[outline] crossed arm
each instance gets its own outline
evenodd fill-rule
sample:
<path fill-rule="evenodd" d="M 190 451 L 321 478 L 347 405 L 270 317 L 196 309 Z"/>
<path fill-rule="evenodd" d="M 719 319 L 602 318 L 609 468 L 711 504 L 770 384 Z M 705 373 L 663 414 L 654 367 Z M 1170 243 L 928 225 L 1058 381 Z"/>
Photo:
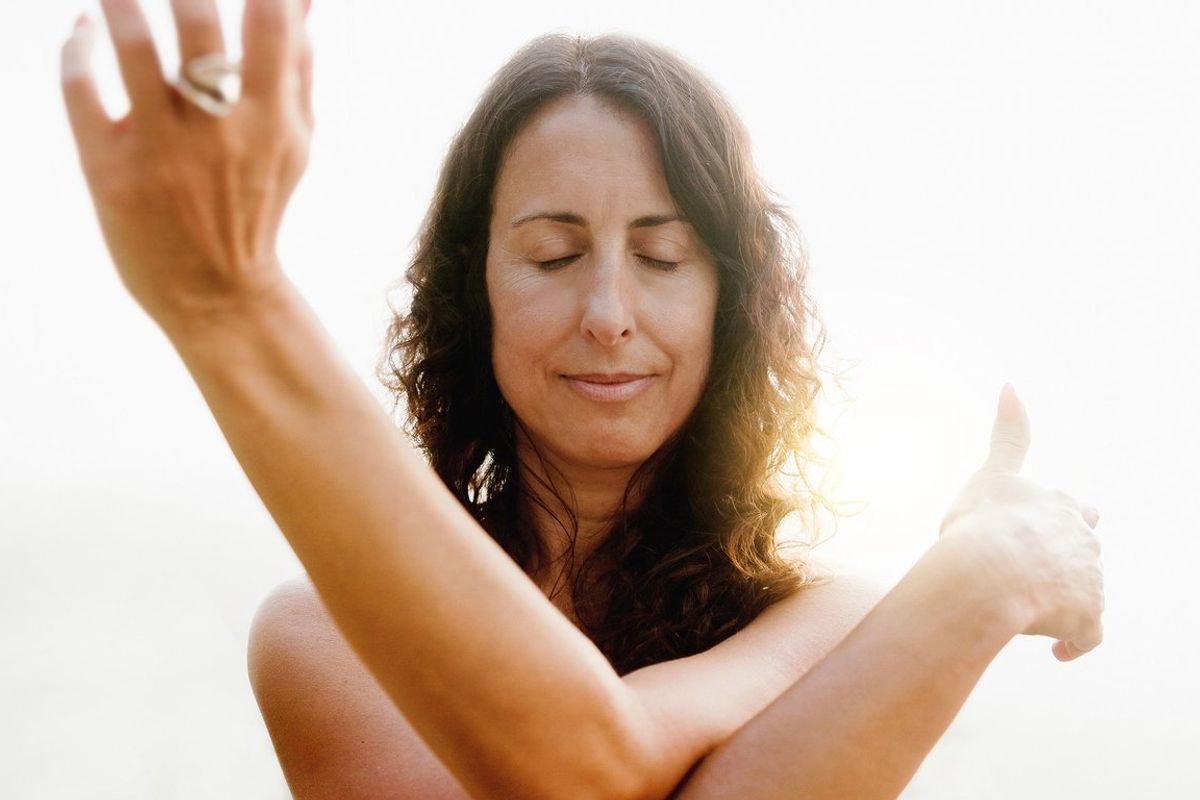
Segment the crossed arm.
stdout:
<path fill-rule="evenodd" d="M 459 505 L 342 360 L 304 299 L 286 281 L 234 313 L 163 327 L 202 392 L 236 457 L 307 572 L 334 624 L 388 697 L 473 798 L 662 798 L 757 797 L 896 797 L 1000 648 L 1021 629 L 1018 611 L 996 603 L 967 580 L 953 543 L 942 539 L 830 654 L 767 702 L 755 697 L 736 707 L 708 697 L 723 690 L 716 662 L 699 657 L 661 666 L 660 679 L 621 680 L 591 642 L 568 621 Z M 689 714 L 705 704 L 722 710 L 707 725 L 689 728 Z"/>

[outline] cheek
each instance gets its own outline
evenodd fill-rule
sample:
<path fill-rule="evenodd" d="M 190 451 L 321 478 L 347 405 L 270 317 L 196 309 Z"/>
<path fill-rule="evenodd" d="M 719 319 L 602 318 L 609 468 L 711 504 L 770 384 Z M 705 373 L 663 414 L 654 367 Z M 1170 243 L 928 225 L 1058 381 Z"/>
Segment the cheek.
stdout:
<path fill-rule="evenodd" d="M 539 375 L 552 361 L 553 351 L 572 330 L 569 312 L 561 292 L 548 291 L 548 287 L 518 277 L 489 284 L 488 295 L 492 313 L 492 361 L 497 380 L 513 402 L 519 394 L 539 390 Z"/>
<path fill-rule="evenodd" d="M 569 323 L 570 307 L 562 292 L 548 291 L 545 286 L 536 286 L 533 281 L 511 280 L 489 288 L 489 297 L 492 313 L 494 344 L 502 343 L 512 349 L 524 351 L 535 351 L 541 346 L 547 344 L 561 332 L 565 323 Z"/>
<path fill-rule="evenodd" d="M 700 286 L 685 292 L 678 292 L 667 302 L 660 305 L 658 312 L 654 315 L 655 327 L 689 368 L 704 372 L 711 357 L 715 304 L 715 294 L 709 291 L 707 286 Z"/>

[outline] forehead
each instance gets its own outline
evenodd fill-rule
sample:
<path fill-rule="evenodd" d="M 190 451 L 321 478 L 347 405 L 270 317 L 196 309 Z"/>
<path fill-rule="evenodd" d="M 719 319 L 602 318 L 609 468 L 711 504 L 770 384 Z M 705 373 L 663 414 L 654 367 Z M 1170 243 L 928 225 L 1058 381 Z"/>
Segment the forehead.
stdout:
<path fill-rule="evenodd" d="M 675 208 L 662 169 L 654 134 L 639 117 L 592 96 L 561 98 L 548 104 L 533 115 L 506 150 L 492 198 L 496 221 L 507 226 L 518 218 L 547 209 L 569 209 L 595 224 L 608 215 L 636 217 L 671 213 Z"/>

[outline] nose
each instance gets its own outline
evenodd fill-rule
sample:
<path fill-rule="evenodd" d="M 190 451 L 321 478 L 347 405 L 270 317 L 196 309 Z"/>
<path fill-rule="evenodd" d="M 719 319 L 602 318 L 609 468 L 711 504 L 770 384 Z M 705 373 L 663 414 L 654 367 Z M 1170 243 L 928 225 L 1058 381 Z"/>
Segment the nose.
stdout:
<path fill-rule="evenodd" d="M 581 332 L 585 338 L 593 340 L 602 345 L 611 347 L 634 336 L 635 328 L 632 292 L 634 288 L 630 283 L 627 266 L 618 258 L 608 258 L 597 262 L 596 268 L 590 274 L 585 290 L 581 323 Z"/>

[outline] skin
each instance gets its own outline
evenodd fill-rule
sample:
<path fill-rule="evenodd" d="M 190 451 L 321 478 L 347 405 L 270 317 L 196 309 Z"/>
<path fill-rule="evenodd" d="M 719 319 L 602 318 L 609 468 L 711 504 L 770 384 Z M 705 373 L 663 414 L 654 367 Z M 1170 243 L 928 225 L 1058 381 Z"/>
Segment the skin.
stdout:
<path fill-rule="evenodd" d="M 522 464 L 556 486 L 564 497 L 574 496 L 581 529 L 575 561 L 596 544 L 594 537 L 617 506 L 633 471 L 682 425 L 699 399 L 709 367 L 718 283 L 717 271 L 696 231 L 684 220 L 633 226 L 634 221 L 648 216 L 673 217 L 679 214 L 667 187 L 652 134 L 639 120 L 592 95 L 558 99 L 539 110 L 509 146 L 494 193 L 485 281 L 493 316 L 493 363 L 498 385 L 529 436 L 518 425 L 518 452 Z M 625 402 L 603 402 L 581 395 L 563 375 L 618 372 L 652 375 L 646 390 Z M 551 553 L 558 554 L 564 545 L 561 534 L 540 511 L 540 532 Z M 577 223 L 544 218 L 513 224 L 542 212 L 566 212 L 580 217 Z M 553 469 L 543 470 L 533 447 Z"/>
<path fill-rule="evenodd" d="M 969 480 L 943 521 L 938 541 L 870 614 L 842 579 L 794 594 L 709 651 L 617 676 L 596 648 L 552 606 L 458 503 L 364 387 L 277 263 L 273 242 L 280 215 L 305 163 L 310 127 L 308 48 L 299 4 L 290 0 L 248 0 L 243 21 L 243 95 L 229 118 L 215 119 L 181 101 L 166 82 L 136 0 L 101 0 L 132 108 L 120 121 L 107 119 L 86 63 L 91 33 L 84 25 L 63 46 L 62 88 L 80 160 L 114 264 L 128 290 L 167 335 L 199 387 L 236 458 L 312 580 L 311 593 L 362 667 L 347 703 L 327 690 L 347 683 L 302 605 L 282 596 L 263 604 L 251 636 L 248 671 L 292 785 L 324 785 L 302 797 L 394 797 L 403 776 L 386 775 L 407 740 L 393 727 L 367 739 L 367 720 L 403 721 L 470 796 L 615 800 L 896 797 L 1000 647 L 1017 633 L 1056 637 L 1054 656 L 1068 661 L 1100 644 L 1103 600 L 1095 508 L 1018 475 L 1030 442 L 1028 419 L 1011 386 L 1001 395 L 988 461 Z M 689 316 L 687 335 L 656 317 L 679 298 L 652 290 L 660 276 L 642 271 L 644 240 L 627 230 L 629 216 L 664 210 L 635 208 L 626 197 L 668 199 L 619 147 L 563 179 L 610 189 L 550 200 L 582 202 L 578 260 L 523 281 L 495 281 L 498 312 L 509 290 L 530 289 L 529 299 L 513 310 L 542 337 L 504 338 L 529 361 L 496 359 L 505 389 L 538 445 L 583 489 L 579 509 L 592 525 L 613 497 L 592 474 L 622 476 L 672 430 L 702 384 L 700 325 Z M 606 405 L 612 437 L 598 435 L 573 397 L 552 390 L 555 370 L 655 369 L 657 407 Z M 183 58 L 221 48 L 216 10 L 212 2 L 173 0 Z M 539 304 L 542 281 L 563 280 L 578 317 L 567 335 L 568 304 Z M 648 183 L 626 196 L 605 181 L 608 168 Z M 583 108 L 558 136 L 604 122 Z M 636 138 L 636 124 L 606 132 Z M 537 169 L 560 169 L 548 155 Z"/>

